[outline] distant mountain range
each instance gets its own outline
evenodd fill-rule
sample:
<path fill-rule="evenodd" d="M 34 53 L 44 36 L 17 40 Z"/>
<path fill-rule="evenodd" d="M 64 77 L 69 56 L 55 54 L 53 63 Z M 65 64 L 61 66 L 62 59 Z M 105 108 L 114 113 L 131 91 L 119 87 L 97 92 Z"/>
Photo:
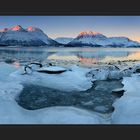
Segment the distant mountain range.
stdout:
<path fill-rule="evenodd" d="M 91 31 L 87 32 L 82 32 L 75 38 L 67 38 L 65 37 L 57 38 L 54 40 L 47 36 L 41 29 L 34 27 L 29 27 L 26 29 L 23 28 L 19 25 L 18 25 L 11 28 L 5 28 L 1 30 L 0 31 L 0 46 L 53 46 L 78 47 L 86 46 L 97 47 L 136 47 L 140 47 L 140 43 L 129 39 L 130 38 L 124 37 L 107 37 L 104 35 L 100 33 Z"/>
<path fill-rule="evenodd" d="M 115 47 L 140 47 L 140 43 L 129 39 L 130 38 L 124 37 L 107 37 L 104 35 L 100 33 L 96 32 L 88 31 L 90 32 L 81 32 L 77 37 L 67 44 L 64 46 L 99 46 L 97 47 L 103 46 L 101 47 L 105 46 L 104 47 L 108 46 Z"/>
<path fill-rule="evenodd" d="M 63 44 L 67 44 L 73 40 L 74 38 L 61 37 L 59 37 L 54 40 L 57 41 L 59 43 Z"/>

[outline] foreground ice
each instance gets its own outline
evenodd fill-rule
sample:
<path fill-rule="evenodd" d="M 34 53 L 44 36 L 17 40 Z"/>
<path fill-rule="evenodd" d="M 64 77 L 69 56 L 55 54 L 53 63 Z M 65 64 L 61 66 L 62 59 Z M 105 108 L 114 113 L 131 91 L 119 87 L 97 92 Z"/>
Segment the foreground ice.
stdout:
<path fill-rule="evenodd" d="M 19 106 L 15 100 L 15 99 L 19 94 L 21 91 L 23 87 L 20 83 L 8 82 L 10 81 L 6 82 L 0 82 L 0 124 L 98 124 L 105 123 L 106 119 L 104 119 L 100 116 L 94 112 L 90 112 L 82 109 L 80 109 L 73 107 L 52 107 L 36 110 L 26 110 Z"/>
<path fill-rule="evenodd" d="M 131 76 L 133 77 L 126 77 L 123 79 L 124 89 L 126 91 L 123 96 L 114 103 L 115 110 L 112 115 L 111 120 L 112 120 L 111 123 L 120 124 L 140 124 L 140 76 L 137 74 L 133 75 Z"/>
<path fill-rule="evenodd" d="M 38 84 L 57 89 L 65 91 L 67 90 L 70 91 L 74 90 L 75 91 L 80 91 L 88 89 L 92 86 L 91 78 L 85 77 L 87 72 L 89 76 L 89 69 L 82 68 L 76 67 L 78 66 L 71 67 L 72 71 L 68 71 L 62 74 L 58 75 L 52 75 L 34 72 L 30 74 L 26 75 L 21 75 L 22 70 L 18 70 L 14 66 L 4 63 L 0 63 L 0 74 L 1 72 L 0 81 L 0 124 L 140 124 L 140 108 L 139 110 L 140 102 L 140 78 L 139 74 L 132 74 L 140 68 L 139 64 L 131 69 L 123 70 L 124 75 L 122 75 L 123 79 L 124 88 L 125 92 L 123 96 L 114 103 L 115 110 L 111 117 L 104 117 L 100 114 L 96 113 L 92 111 L 82 110 L 84 109 L 76 108 L 71 106 L 67 107 L 60 106 L 56 107 L 52 107 L 36 110 L 26 110 L 21 107 L 16 103 L 15 99 L 20 93 L 23 88 L 23 83 L 27 83 Z M 102 69 L 98 70 L 96 74 L 90 71 L 92 78 L 97 80 L 101 79 L 112 78 L 111 73 L 117 72 L 119 77 L 121 71 L 117 68 L 113 67 L 107 68 L 102 70 Z M 105 108 L 102 107 L 96 108 L 101 110 Z M 125 77 L 129 75 L 131 77 Z"/>
<path fill-rule="evenodd" d="M 0 67 L 2 68 L 1 72 L 0 87 L 0 124 L 97 124 L 108 123 L 108 120 L 100 115 L 94 112 L 92 112 L 78 108 L 72 107 L 73 106 L 65 107 L 52 107 L 36 110 L 26 110 L 18 105 L 15 99 L 20 93 L 23 88 L 23 87 L 20 81 L 22 77 L 23 78 L 22 80 L 27 82 L 29 80 L 33 78 L 33 82 L 39 78 L 39 80 L 45 76 L 45 77 L 47 76 L 43 75 L 42 74 L 40 78 L 38 74 L 36 77 L 37 72 L 35 75 L 21 75 L 17 75 L 17 70 L 12 66 L 8 64 L 2 63 L 1 63 Z M 79 90 L 81 86 L 80 84 L 84 84 L 82 83 L 88 81 L 84 76 L 85 71 L 80 73 L 78 73 L 79 69 L 76 67 L 74 72 L 73 72 L 71 77 L 69 76 L 70 72 L 63 74 L 65 75 L 58 76 L 55 80 L 55 76 L 50 77 L 44 81 L 52 84 L 53 82 L 50 81 L 54 81 L 59 80 L 56 82 L 54 82 L 53 86 L 60 88 L 60 87 L 64 89 L 68 88 L 78 89 Z M 11 73 L 13 76 L 13 71 L 15 71 L 16 71 L 16 73 L 14 72 L 14 76 L 21 77 L 17 80 L 16 78 L 10 77 L 9 76 Z M 71 86 L 66 86 L 66 88 L 63 88 L 62 85 L 60 84 L 65 84 L 63 85 L 68 84 Z M 66 75 L 66 80 L 69 80 L 67 81 L 62 81 L 62 80 Z M 78 85 L 74 86 L 74 84 L 77 84 L 81 81 L 79 80 L 83 81 Z M 59 86 L 57 86 L 58 82 L 60 82 Z M 88 84 L 88 87 L 92 85 Z M 82 87 L 84 88 L 82 89 L 87 88 L 87 87 Z"/>
<path fill-rule="evenodd" d="M 0 83 L 0 124 L 98 124 L 105 123 L 105 119 L 104 119 L 98 115 L 94 112 L 90 112 L 82 109 L 80 109 L 73 107 L 53 107 L 36 110 L 26 110 L 21 107 L 16 103 L 15 99 L 22 89 L 22 85 L 21 85 L 17 83 L 1 82 Z"/>
<path fill-rule="evenodd" d="M 122 79 L 124 77 L 129 77 L 138 70 L 140 71 L 140 65 L 138 64 L 136 65 L 135 65 L 131 68 L 132 67 L 124 68 L 123 69 L 118 67 L 114 65 L 103 66 L 99 68 L 91 68 L 93 69 L 89 71 L 86 75 L 92 79 L 92 81 L 98 80 L 102 80 L 117 79 Z"/>
<path fill-rule="evenodd" d="M 9 74 L 17 70 L 17 68 L 12 66 L 13 65 L 11 65 L 1 62 L 0 65 L 0 81 L 5 81 L 9 79 Z"/>
<path fill-rule="evenodd" d="M 10 74 L 11 79 L 13 79 L 19 81 L 21 83 L 27 83 L 39 85 L 55 89 L 69 92 L 70 91 L 84 91 L 92 87 L 92 83 L 90 79 L 91 78 L 86 77 L 86 73 L 90 70 L 89 69 L 77 67 L 78 66 L 73 66 L 72 68 L 71 66 L 71 71 L 67 71 L 63 73 L 59 74 L 50 74 L 35 72 L 28 74 L 22 75 L 23 71 L 21 69 Z"/>
<path fill-rule="evenodd" d="M 53 107 L 37 110 L 32 111 L 26 110 L 17 105 L 16 102 L 8 101 L 10 102 L 4 101 L 2 102 L 0 102 L 0 124 L 100 124 L 105 123 L 105 120 L 95 113 L 73 107 Z"/>

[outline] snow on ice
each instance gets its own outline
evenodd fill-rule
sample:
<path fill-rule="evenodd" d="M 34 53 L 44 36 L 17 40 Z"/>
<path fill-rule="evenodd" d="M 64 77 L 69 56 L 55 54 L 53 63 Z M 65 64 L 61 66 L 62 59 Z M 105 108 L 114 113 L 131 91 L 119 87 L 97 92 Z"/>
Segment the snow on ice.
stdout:
<path fill-rule="evenodd" d="M 140 68 L 139 64 L 131 69 L 124 70 L 120 70 L 114 66 L 112 67 L 96 71 L 95 69 L 90 71 L 90 69 L 77 67 L 78 66 L 72 66 L 70 71 L 65 72 L 61 74 L 56 75 L 46 74 L 35 72 L 28 74 L 22 75 L 23 70 L 15 67 L 9 64 L 4 63 L 0 63 L 0 74 L 1 72 L 0 83 L 0 124 L 140 124 L 140 108 L 139 110 L 140 102 L 140 77 L 138 73 L 134 73 Z M 109 77 L 113 79 L 117 72 L 121 76 L 120 72 L 122 72 L 123 81 L 125 93 L 121 98 L 117 99 L 113 105 L 115 109 L 111 116 L 107 117 L 95 112 L 82 109 L 70 106 L 66 107 L 50 107 L 42 109 L 34 110 L 27 110 L 19 106 L 15 100 L 15 98 L 19 95 L 23 88 L 23 83 L 31 83 L 43 85 L 47 87 L 53 88 L 65 91 L 83 91 L 89 89 L 92 85 L 92 79 L 96 80 L 100 79 L 103 80 Z M 101 105 L 98 109 L 104 109 Z M 87 74 L 90 77 L 86 77 Z"/>
<path fill-rule="evenodd" d="M 89 71 L 89 69 L 84 68 L 80 68 L 76 66 L 74 66 L 70 68 L 71 70 L 72 71 L 67 71 L 61 74 L 50 74 L 35 72 L 26 75 L 22 75 L 23 71 L 24 70 L 20 70 L 10 74 L 10 77 L 18 80 L 23 83 L 30 83 L 40 85 L 47 87 L 56 89 L 64 91 L 84 91 L 92 87 L 92 83 L 89 77 L 88 79 L 86 76 L 87 71 Z"/>

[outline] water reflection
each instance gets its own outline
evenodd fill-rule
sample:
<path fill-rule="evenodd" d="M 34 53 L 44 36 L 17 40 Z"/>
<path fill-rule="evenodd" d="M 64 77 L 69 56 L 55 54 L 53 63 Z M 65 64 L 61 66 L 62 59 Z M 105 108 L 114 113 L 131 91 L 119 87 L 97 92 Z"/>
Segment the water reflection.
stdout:
<path fill-rule="evenodd" d="M 69 64 L 73 64 L 80 63 L 86 66 L 87 65 L 97 64 L 101 62 L 104 63 L 108 62 L 125 61 L 135 61 L 140 60 L 140 49 L 136 48 L 123 48 L 125 49 L 119 48 L 50 48 L 34 48 L 30 47 L 30 48 L 25 47 L 21 48 L 22 47 L 12 48 L 6 48 L 2 47 L 4 48 L 0 48 L 0 62 L 4 62 L 3 61 L 10 63 L 12 63 L 17 67 L 21 67 L 19 66 L 24 64 L 24 63 L 36 61 L 44 63 L 53 61 L 53 63 L 62 64 L 60 63 Z"/>
<path fill-rule="evenodd" d="M 112 62 L 119 61 L 135 61 L 140 60 L 140 52 L 138 51 L 139 52 L 135 52 L 128 54 L 130 55 L 118 57 L 111 56 L 107 56 L 103 59 L 102 60 L 101 62 L 110 62 L 114 61 Z"/>
<path fill-rule="evenodd" d="M 68 54 L 62 54 L 61 56 L 61 53 L 57 54 L 59 53 L 52 54 L 54 55 L 49 55 L 47 59 L 49 60 L 62 61 L 73 61 L 81 63 L 85 65 L 96 64 L 101 63 L 99 62 L 105 63 L 109 62 L 126 61 L 132 61 L 136 60 L 134 61 L 140 60 L 140 50 L 138 51 L 133 51 L 135 52 L 131 51 L 127 50 L 128 51 L 123 50 L 125 51 L 121 51 L 117 50 L 119 51 L 103 51 L 87 52 L 74 52 L 70 54 L 72 55 Z"/>

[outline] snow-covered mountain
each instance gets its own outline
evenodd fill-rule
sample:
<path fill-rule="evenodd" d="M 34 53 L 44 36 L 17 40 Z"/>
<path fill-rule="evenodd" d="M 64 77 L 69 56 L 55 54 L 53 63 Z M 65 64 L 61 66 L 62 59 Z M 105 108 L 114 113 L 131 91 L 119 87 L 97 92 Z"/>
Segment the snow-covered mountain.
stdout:
<path fill-rule="evenodd" d="M 58 44 L 58 43 L 47 36 L 41 29 L 33 27 L 29 27 L 26 29 L 22 28 L 20 25 L 16 25 L 18 26 L 15 26 L 11 28 L 6 28 L 2 30 L 0 30 L 0 45 L 14 46 L 18 45 L 23 46 L 41 46 L 50 45 L 54 45 Z"/>
<path fill-rule="evenodd" d="M 26 29 L 23 28 L 19 25 L 18 25 L 11 28 L 5 28 L 1 30 L 0 31 L 0 46 L 40 46 L 51 45 L 55 46 L 59 45 L 70 46 L 79 46 L 77 47 L 84 46 L 91 46 L 104 47 L 108 46 L 115 47 L 140 47 L 140 43 L 129 39 L 130 38 L 124 37 L 107 37 L 104 35 L 100 33 L 91 31 L 87 32 L 82 32 L 75 38 L 67 38 L 65 37 L 57 38 L 54 40 L 48 37 L 41 29 L 34 27 L 29 27 Z"/>
<path fill-rule="evenodd" d="M 34 27 L 28 27 L 26 30 L 32 35 L 35 37 L 36 37 L 44 42 L 49 45 L 55 45 L 60 44 L 58 42 L 48 37 L 41 29 Z"/>
<path fill-rule="evenodd" d="M 61 37 L 59 37 L 54 40 L 57 41 L 59 43 L 63 44 L 67 44 L 73 40 L 74 38 Z"/>
<path fill-rule="evenodd" d="M 123 46 L 126 47 L 124 46 L 129 47 L 140 47 L 140 43 L 129 39 L 130 38 L 124 37 L 111 37 L 109 38 L 108 38 L 106 42 L 103 42 L 103 45 L 117 46 Z"/>
<path fill-rule="evenodd" d="M 88 31 L 90 32 L 81 32 L 77 37 L 67 44 L 65 45 L 68 46 L 102 46 L 106 47 L 104 46 L 120 47 L 140 47 L 140 43 L 129 39 L 130 38 L 124 37 L 107 37 L 104 35 L 100 33 L 96 32 Z"/>

